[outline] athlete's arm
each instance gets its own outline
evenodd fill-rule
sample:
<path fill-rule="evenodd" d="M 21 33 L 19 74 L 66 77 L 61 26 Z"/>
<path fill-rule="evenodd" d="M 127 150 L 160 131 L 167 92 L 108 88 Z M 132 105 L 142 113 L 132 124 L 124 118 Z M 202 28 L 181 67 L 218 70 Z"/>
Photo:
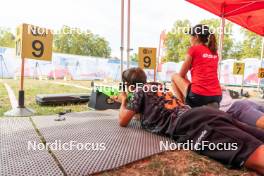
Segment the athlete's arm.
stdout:
<path fill-rule="evenodd" d="M 191 67 L 192 61 L 192 57 L 188 54 L 187 53 L 186 58 L 184 62 L 179 73 L 180 76 L 184 78 L 187 78 L 187 74 L 189 70 Z"/>
<path fill-rule="evenodd" d="M 126 127 L 129 123 L 133 117 L 136 113 L 136 112 L 129 110 L 126 108 L 127 98 L 127 97 L 126 93 L 120 93 L 119 98 L 119 99 L 121 103 L 121 105 L 119 115 L 119 125 L 122 127 Z"/>

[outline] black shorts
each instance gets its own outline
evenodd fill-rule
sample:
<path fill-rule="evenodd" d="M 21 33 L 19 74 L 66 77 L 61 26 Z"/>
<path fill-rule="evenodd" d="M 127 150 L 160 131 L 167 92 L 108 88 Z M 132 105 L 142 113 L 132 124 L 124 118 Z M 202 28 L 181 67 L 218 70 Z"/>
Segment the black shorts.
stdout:
<path fill-rule="evenodd" d="M 192 107 L 198 107 L 209 104 L 210 103 L 218 103 L 218 105 L 219 105 L 222 99 L 222 98 L 221 94 L 220 96 L 207 96 L 199 95 L 195 93 L 194 94 L 191 90 L 191 83 L 189 87 L 188 86 L 185 102 L 186 104 Z"/>
<path fill-rule="evenodd" d="M 251 154 L 259 147 L 264 144 L 264 130 L 259 129 L 237 121 L 232 119 L 230 115 L 222 111 L 207 107 L 197 107 L 199 108 L 194 108 L 184 113 L 181 117 L 177 124 L 177 125 L 174 138 L 179 142 L 186 142 L 192 140 L 195 145 L 200 144 L 204 142 L 205 146 L 203 149 L 192 149 L 195 151 L 203 155 L 207 156 L 220 162 L 228 166 L 238 168 L 243 166 Z M 213 148 L 212 143 L 216 145 L 220 145 L 220 149 Z M 229 148 L 230 145 L 234 147 Z M 211 146 L 207 146 L 207 144 Z"/>

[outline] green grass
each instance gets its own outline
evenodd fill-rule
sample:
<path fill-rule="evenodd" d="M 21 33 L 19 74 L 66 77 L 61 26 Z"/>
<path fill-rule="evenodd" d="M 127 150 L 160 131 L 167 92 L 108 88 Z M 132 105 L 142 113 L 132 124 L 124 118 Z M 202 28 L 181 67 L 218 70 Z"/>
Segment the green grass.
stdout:
<path fill-rule="evenodd" d="M 54 84 L 50 81 L 36 80 L 26 79 L 25 82 L 24 86 L 25 94 L 25 103 L 26 107 L 33 109 L 36 113 L 35 115 L 50 115 L 59 113 L 59 112 L 71 109 L 73 112 L 88 111 L 87 104 L 79 104 L 59 106 L 40 106 L 36 103 L 35 98 L 36 94 L 49 94 L 70 93 L 88 93 L 87 90 L 82 89 L 74 87 L 62 85 Z M 3 81 L 5 82 L 10 85 L 10 86 L 13 90 L 16 96 L 17 97 L 18 97 L 19 85 L 19 80 L 15 80 L 7 79 Z M 76 84 L 76 83 L 69 81 L 65 83 L 71 83 Z M 86 84 L 88 84 L 89 85 L 87 81 Z"/>
<path fill-rule="evenodd" d="M 11 105 L 9 99 L 8 94 L 3 83 L 2 82 L 1 80 L 0 83 L 0 118 L 2 117 L 5 112 L 11 109 Z"/>

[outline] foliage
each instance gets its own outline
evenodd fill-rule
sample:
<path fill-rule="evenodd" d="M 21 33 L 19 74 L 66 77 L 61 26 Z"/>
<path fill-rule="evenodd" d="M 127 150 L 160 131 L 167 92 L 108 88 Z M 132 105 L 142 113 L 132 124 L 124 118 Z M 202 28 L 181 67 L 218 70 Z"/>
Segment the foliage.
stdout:
<path fill-rule="evenodd" d="M 240 33 L 243 34 L 243 39 L 238 41 L 234 37 L 233 28 L 233 24 L 230 22 L 226 22 L 225 29 L 225 33 L 223 45 L 223 49 L 222 53 L 223 55 L 223 59 L 228 59 L 232 58 L 234 59 L 255 58 L 260 58 L 262 40 L 261 36 L 258 35 L 241 27 Z M 190 45 L 189 40 L 189 36 L 185 34 L 185 33 L 191 25 L 189 20 L 177 20 L 174 25 L 172 29 L 167 34 L 165 42 L 165 46 L 167 51 L 164 62 L 172 61 L 177 62 L 181 61 L 185 59 L 185 55 Z M 220 19 L 203 19 L 199 23 L 207 25 L 215 32 L 217 38 L 217 42 L 219 41 L 220 27 Z M 186 29 L 184 30 L 181 29 Z"/>
<path fill-rule="evenodd" d="M 169 32 L 168 33 L 165 41 L 165 45 L 167 50 L 167 55 L 166 53 L 165 61 L 171 61 L 178 62 L 184 60 L 187 50 L 190 46 L 190 42 L 189 41 L 190 37 L 186 33 L 189 29 L 191 25 L 190 21 L 186 20 L 177 20 L 174 25 L 171 31 Z M 233 47 L 234 45 L 234 41 L 232 37 L 232 28 L 233 26 L 230 22 L 226 24 L 226 28 L 225 32 L 226 34 L 224 40 L 223 54 L 223 58 L 228 58 L 232 55 L 234 55 L 234 51 Z M 212 29 L 214 30 L 217 38 L 219 37 L 220 24 L 220 20 L 214 19 L 204 19 L 206 20 L 201 20 L 199 23 L 207 25 Z"/>
<path fill-rule="evenodd" d="M 131 55 L 130 58 L 131 61 L 138 62 L 139 58 L 138 59 L 138 55 L 139 54 L 135 53 Z"/>
<path fill-rule="evenodd" d="M 179 20 L 175 22 L 173 27 L 171 31 L 167 33 L 166 39 L 165 42 L 165 46 L 167 50 L 165 57 L 163 61 L 165 62 L 174 61 L 172 62 L 177 62 L 181 61 L 185 59 L 185 55 L 190 44 L 189 40 L 189 36 L 185 33 L 191 25 L 189 20 Z"/>
<path fill-rule="evenodd" d="M 244 39 L 242 43 L 240 51 L 241 53 L 241 58 L 259 58 L 260 56 L 261 50 L 262 40 L 261 36 L 258 35 L 245 29 L 243 29 L 241 30 L 244 36 Z"/>
<path fill-rule="evenodd" d="M 109 43 L 103 38 L 90 32 L 91 31 L 82 31 L 78 28 L 71 28 L 67 26 L 63 26 L 60 31 L 59 33 L 54 36 L 54 51 L 62 53 L 81 55 L 91 56 L 104 57 L 109 57 L 111 53 L 111 48 L 109 47 Z"/>
<path fill-rule="evenodd" d="M 223 59 L 227 59 L 230 58 L 231 55 L 234 55 L 234 53 L 232 52 L 237 51 L 233 49 L 234 45 L 234 40 L 232 35 L 233 31 L 233 24 L 230 22 L 226 22 L 225 27 L 224 33 L 225 32 L 223 44 L 223 52 L 222 50 Z M 206 20 L 201 20 L 200 23 L 203 24 L 208 25 L 210 28 L 211 29 L 215 31 L 215 36 L 216 34 L 217 41 L 219 41 L 220 33 L 220 20 L 218 19 L 204 19 Z"/>
<path fill-rule="evenodd" d="M 0 28 L 0 45 L 1 47 L 5 47 L 14 48 L 15 46 L 15 37 L 9 28 Z"/>

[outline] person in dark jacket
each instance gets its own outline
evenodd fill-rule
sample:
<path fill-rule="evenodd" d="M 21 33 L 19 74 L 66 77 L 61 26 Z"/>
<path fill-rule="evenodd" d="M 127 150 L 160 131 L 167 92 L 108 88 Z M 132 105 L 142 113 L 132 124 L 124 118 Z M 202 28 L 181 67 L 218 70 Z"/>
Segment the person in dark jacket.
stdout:
<path fill-rule="evenodd" d="M 222 111 L 212 108 L 204 106 L 191 109 L 188 105 L 185 105 L 179 100 L 173 96 L 173 94 L 167 91 L 158 83 L 147 83 L 147 77 L 143 70 L 139 68 L 132 68 L 123 72 L 122 79 L 127 86 L 129 90 L 133 92 L 133 96 L 128 100 L 125 92 L 122 92 L 117 99 L 121 102 L 119 117 L 119 125 L 123 127 L 127 126 L 131 120 L 136 114 L 140 114 L 140 118 L 139 118 L 142 128 L 148 131 L 159 135 L 163 135 L 172 138 L 178 143 L 185 143 L 189 141 L 193 141 L 195 146 L 192 150 L 212 158 L 224 164 L 239 168 L 243 166 L 256 171 L 264 175 L 264 131 L 240 122 L 230 117 L 230 115 Z M 234 147 L 231 148 L 218 148 L 228 143 Z M 203 146 L 203 144 L 207 141 L 211 146 L 207 145 Z M 213 144 L 219 147 L 217 148 L 211 149 Z M 202 149 L 196 146 L 202 146 Z"/>

